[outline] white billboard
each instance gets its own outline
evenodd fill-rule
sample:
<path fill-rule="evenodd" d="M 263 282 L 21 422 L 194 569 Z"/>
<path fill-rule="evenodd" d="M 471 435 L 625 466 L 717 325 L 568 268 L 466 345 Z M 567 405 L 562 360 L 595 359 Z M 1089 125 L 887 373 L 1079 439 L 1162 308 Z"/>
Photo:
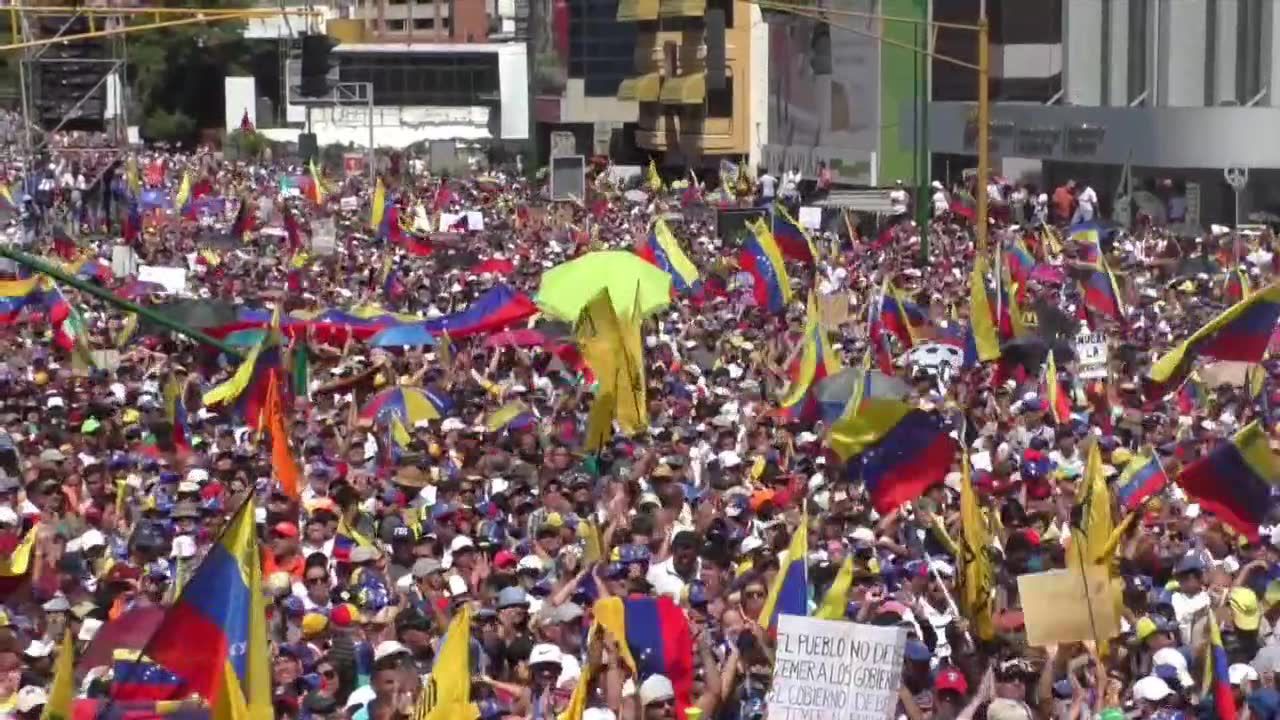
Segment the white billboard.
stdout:
<path fill-rule="evenodd" d="M 248 77 L 226 76 L 225 81 L 225 100 L 224 117 L 225 127 L 228 132 L 240 129 L 243 117 L 247 113 L 250 121 L 257 127 L 256 106 L 256 82 L 254 77 Z"/>

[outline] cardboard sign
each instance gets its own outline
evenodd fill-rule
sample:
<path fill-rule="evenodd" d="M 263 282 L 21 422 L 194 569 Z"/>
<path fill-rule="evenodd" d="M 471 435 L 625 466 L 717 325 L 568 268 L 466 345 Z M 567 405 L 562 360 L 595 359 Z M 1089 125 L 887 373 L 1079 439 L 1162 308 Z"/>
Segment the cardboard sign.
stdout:
<path fill-rule="evenodd" d="M 1107 377 L 1108 348 L 1106 338 L 1102 333 L 1083 333 L 1076 337 L 1074 345 L 1075 353 L 1079 367 L 1079 377 L 1087 379 L 1098 379 Z"/>
<path fill-rule="evenodd" d="M 799 210 L 797 221 L 801 226 L 813 230 L 820 230 L 822 225 L 822 208 L 810 206 L 801 206 Z"/>
<path fill-rule="evenodd" d="M 1028 644 L 1035 646 L 1092 640 L 1106 640 L 1120 633 L 1120 618 L 1117 610 L 1118 600 L 1122 591 L 1122 582 L 1109 576 L 1108 570 L 1101 566 L 1090 566 L 1083 579 L 1079 571 L 1059 570 L 1018 576 L 1018 585 L 1024 616 Z"/>
<path fill-rule="evenodd" d="M 340 209 L 344 212 L 357 212 L 359 208 L 359 199 L 353 196 L 345 196 L 340 199 L 339 204 Z"/>
<path fill-rule="evenodd" d="M 163 286 L 167 292 L 174 294 L 181 294 L 187 291 L 187 268 L 182 267 L 168 266 L 140 265 L 137 269 L 137 280 L 144 282 L 152 282 Z"/>
<path fill-rule="evenodd" d="M 782 614 L 778 621 L 777 647 L 772 685 L 765 699 L 769 720 L 892 720 L 896 713 L 906 635 L 904 628 L 877 626 Z"/>
<path fill-rule="evenodd" d="M 847 293 L 842 292 L 816 296 L 820 325 L 829 332 L 833 332 L 841 325 L 850 319 L 850 298 Z"/>
<path fill-rule="evenodd" d="M 320 256 L 332 255 L 336 250 L 336 227 L 332 218 L 320 218 L 311 223 L 311 248 L 313 253 Z"/>

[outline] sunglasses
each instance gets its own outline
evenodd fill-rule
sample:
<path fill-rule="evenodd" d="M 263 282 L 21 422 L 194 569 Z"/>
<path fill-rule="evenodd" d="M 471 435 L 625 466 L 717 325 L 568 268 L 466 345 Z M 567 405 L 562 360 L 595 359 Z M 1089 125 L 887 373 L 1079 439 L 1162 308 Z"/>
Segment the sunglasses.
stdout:
<path fill-rule="evenodd" d="M 324 584 L 328 582 L 327 576 L 322 577 L 307 577 L 304 581 L 309 585 Z"/>
<path fill-rule="evenodd" d="M 766 597 L 766 593 L 762 590 L 749 590 L 744 593 L 744 597 L 751 599 L 762 599 Z"/>

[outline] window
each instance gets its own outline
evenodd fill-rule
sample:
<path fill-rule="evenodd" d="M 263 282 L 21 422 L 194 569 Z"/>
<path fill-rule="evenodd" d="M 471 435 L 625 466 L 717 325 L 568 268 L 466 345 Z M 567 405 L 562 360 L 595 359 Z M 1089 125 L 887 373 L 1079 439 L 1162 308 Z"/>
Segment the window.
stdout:
<path fill-rule="evenodd" d="M 499 79 L 496 55 L 485 53 L 460 53 L 384 56 L 354 53 L 342 53 L 339 62 L 340 80 L 344 82 L 372 82 L 374 87 L 374 104 L 380 106 L 464 106 L 485 104 L 498 95 Z"/>
<path fill-rule="evenodd" d="M 414 18 L 414 30 L 430 30 L 434 29 L 434 18 Z"/>
<path fill-rule="evenodd" d="M 1236 94 L 1240 104 L 1249 103 L 1263 89 L 1262 65 L 1263 0 L 1240 0 L 1237 13 Z"/>
<path fill-rule="evenodd" d="M 636 24 L 616 21 L 618 0 L 568 0 L 568 77 L 584 79 L 584 94 L 593 97 L 609 97 L 615 94 L 620 83 L 635 74 L 634 59 Z"/>
<path fill-rule="evenodd" d="M 398 19 L 394 20 L 386 20 L 386 28 L 388 32 L 404 32 L 406 28 L 406 21 L 402 19 Z"/>
<path fill-rule="evenodd" d="M 713 90 L 708 86 L 706 100 L 706 118 L 732 118 L 734 114 L 733 89 L 733 77 L 726 75 L 724 89 Z"/>
<path fill-rule="evenodd" d="M 1128 68 L 1128 89 L 1127 96 L 1130 104 L 1148 91 L 1148 79 L 1147 75 L 1149 46 L 1149 15 L 1148 0 L 1129 0 L 1129 36 L 1127 64 Z M 1145 104 L 1155 105 L 1155 98 L 1148 97 Z"/>

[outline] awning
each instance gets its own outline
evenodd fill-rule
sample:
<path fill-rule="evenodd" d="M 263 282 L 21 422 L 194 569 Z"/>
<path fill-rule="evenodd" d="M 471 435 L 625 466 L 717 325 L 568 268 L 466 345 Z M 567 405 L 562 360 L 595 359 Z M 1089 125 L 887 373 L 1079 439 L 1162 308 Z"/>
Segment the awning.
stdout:
<path fill-rule="evenodd" d="M 706 0 L 662 0 L 660 11 L 660 15 L 664 17 L 701 17 L 705 15 L 706 9 Z"/>
<path fill-rule="evenodd" d="M 617 99 L 625 101 L 654 102 L 658 100 L 660 92 L 661 82 L 660 75 L 656 72 L 623 80 L 617 92 Z"/>
<path fill-rule="evenodd" d="M 700 104 L 706 99 L 706 86 L 705 73 L 696 73 L 685 77 L 669 78 L 661 85 L 660 101 L 665 104 L 687 105 Z"/>
<path fill-rule="evenodd" d="M 633 21 L 652 20 L 658 17 L 660 4 L 659 0 L 619 0 L 616 19 L 620 21 Z"/>

